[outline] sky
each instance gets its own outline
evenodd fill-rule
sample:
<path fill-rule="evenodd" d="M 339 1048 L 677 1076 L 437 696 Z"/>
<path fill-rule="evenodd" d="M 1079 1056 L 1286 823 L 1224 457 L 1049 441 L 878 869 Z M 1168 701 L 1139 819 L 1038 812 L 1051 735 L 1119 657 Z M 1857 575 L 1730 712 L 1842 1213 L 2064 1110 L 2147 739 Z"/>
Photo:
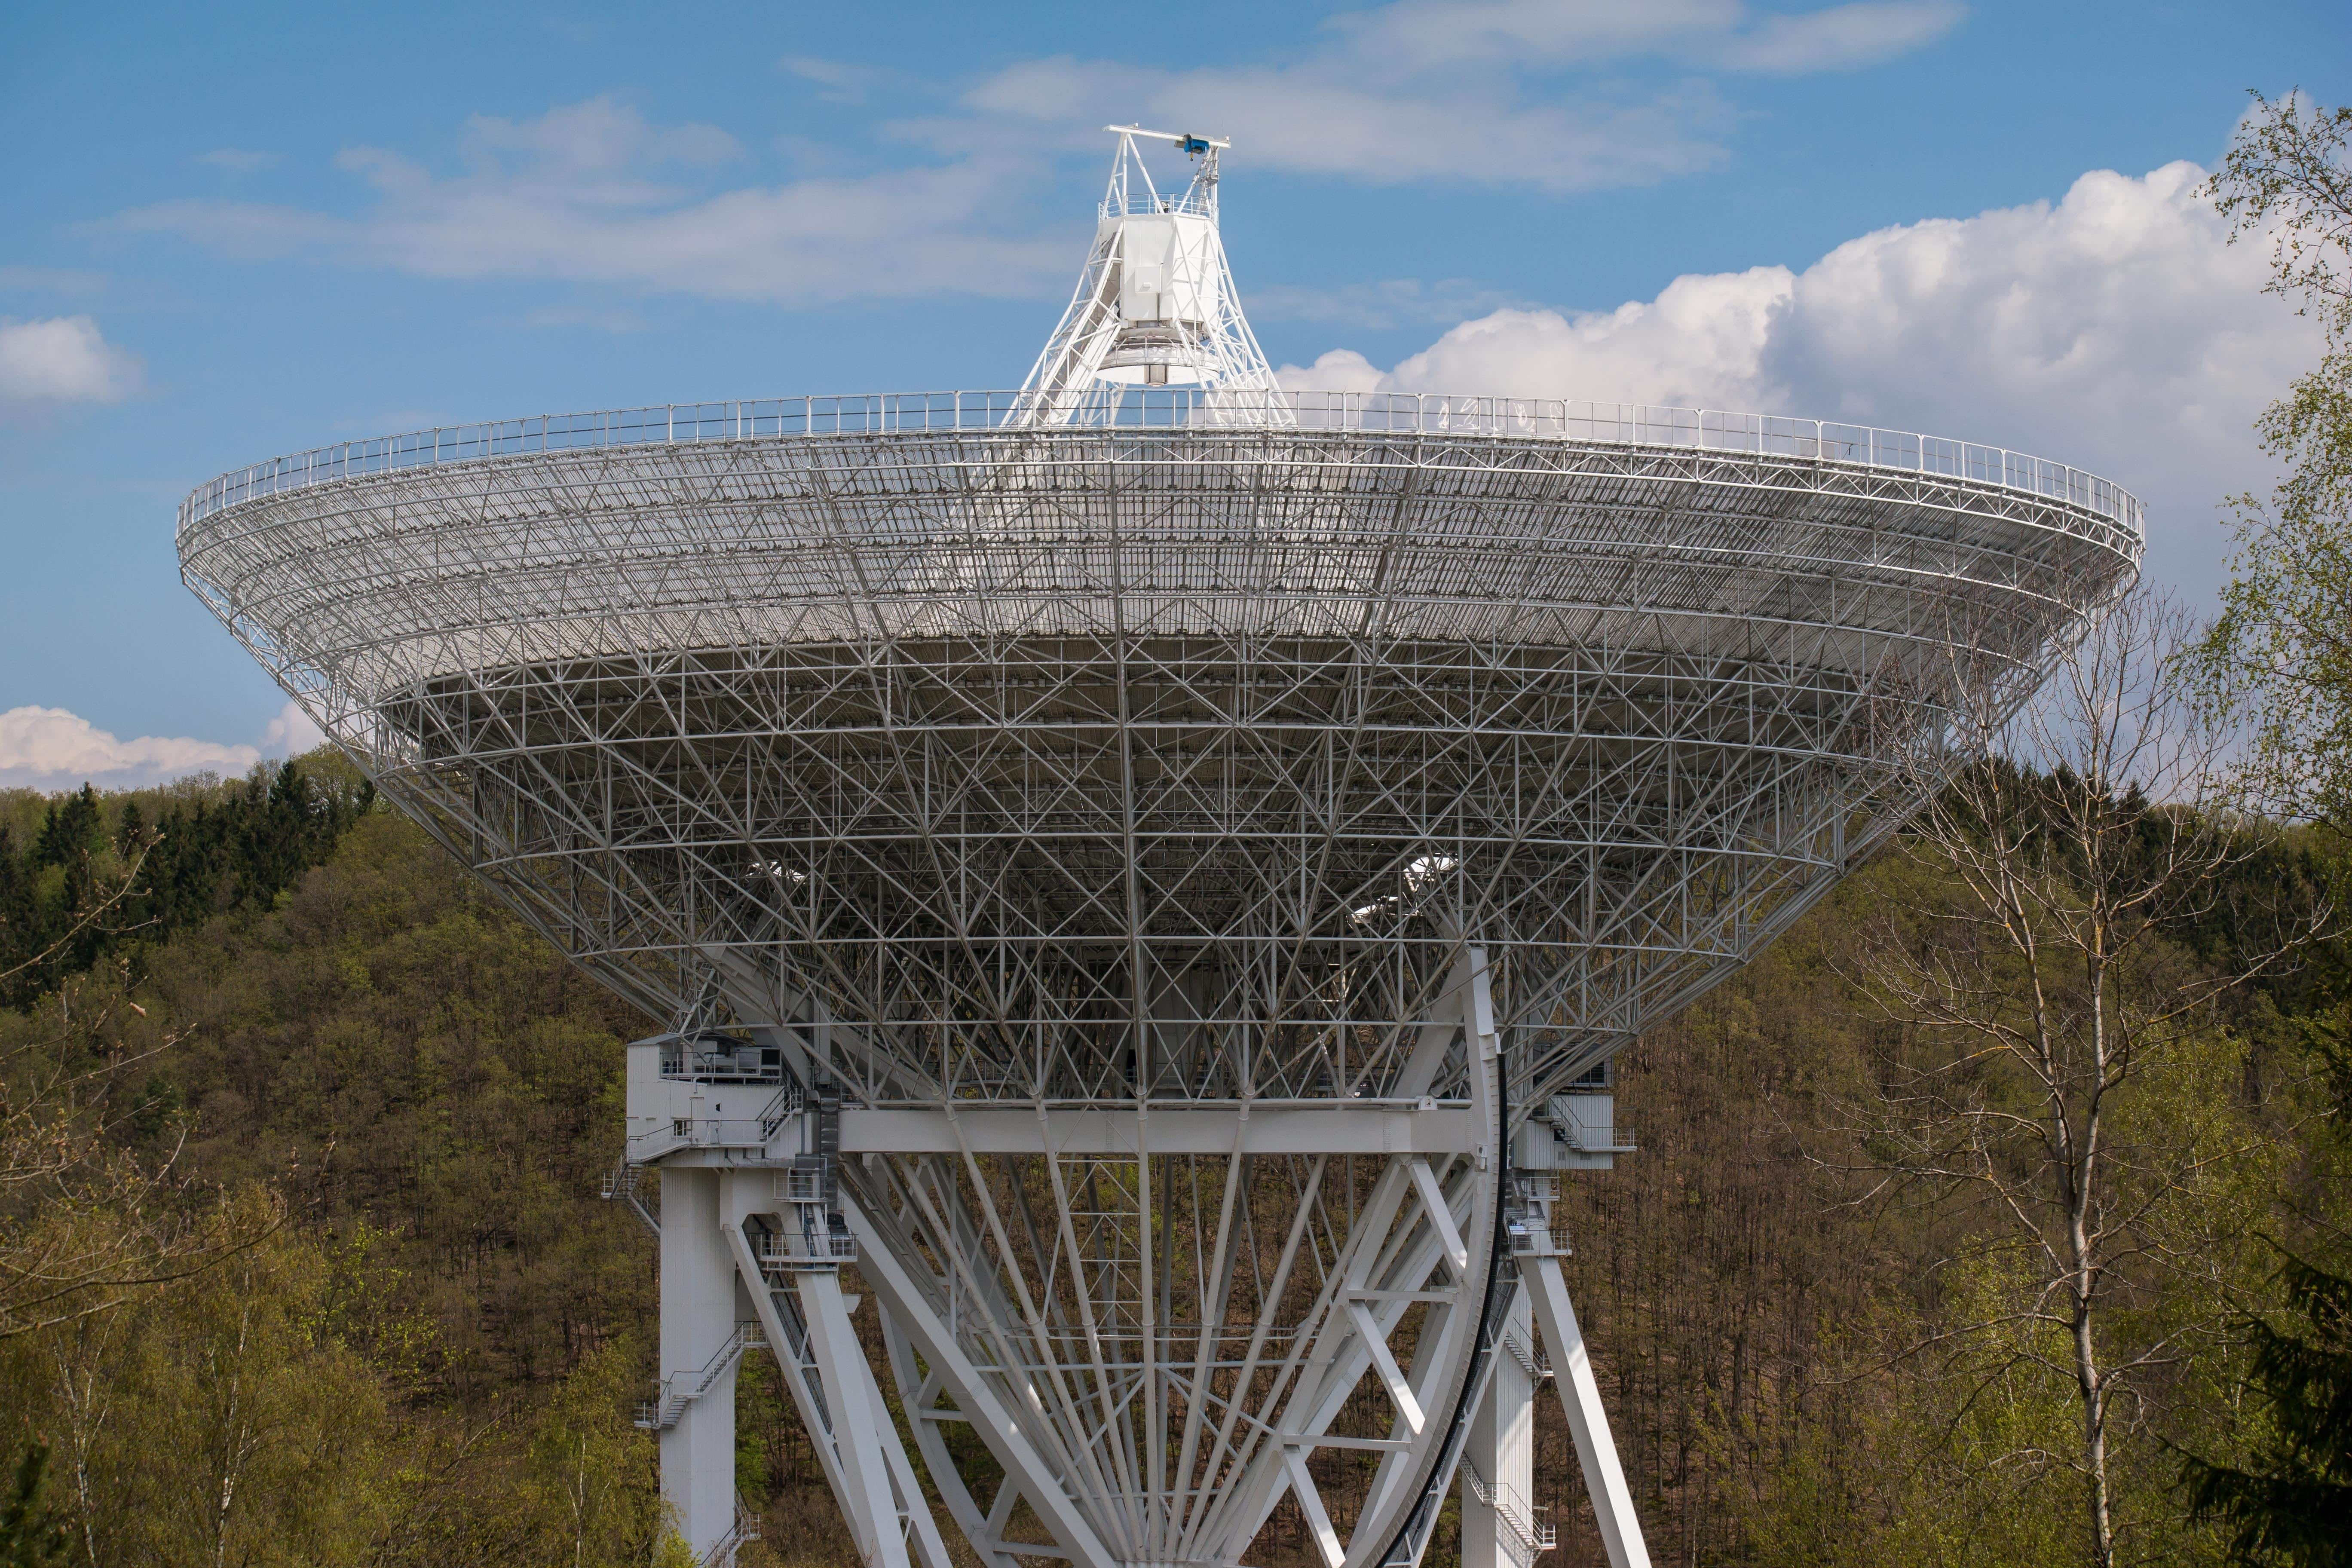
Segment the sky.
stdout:
<path fill-rule="evenodd" d="M 43 5 L 0 5 L 0 785 L 121 785 L 306 749 L 317 733 L 178 582 L 172 528 L 179 498 L 220 471 L 331 442 L 474 419 L 743 396 L 1017 386 L 1076 279 L 1118 121 L 1225 136 L 1224 239 L 1249 317 L 1287 385 L 1628 400 L 1837 418 L 2008 446 L 2105 474 L 2147 502 L 2147 575 L 2204 607 L 2228 575 L 2223 498 L 2272 482 L 2252 421 L 2317 353 L 2312 325 L 2264 293 L 2266 247 L 2229 238 L 2199 188 L 2255 90 L 2343 103 L 2352 71 L 2352 10 L 2330 4 L 2129 5 L 1885 0 L 1824 5 L 1715 0 L 1399 0 L 1388 5 L 655 6 Z"/>

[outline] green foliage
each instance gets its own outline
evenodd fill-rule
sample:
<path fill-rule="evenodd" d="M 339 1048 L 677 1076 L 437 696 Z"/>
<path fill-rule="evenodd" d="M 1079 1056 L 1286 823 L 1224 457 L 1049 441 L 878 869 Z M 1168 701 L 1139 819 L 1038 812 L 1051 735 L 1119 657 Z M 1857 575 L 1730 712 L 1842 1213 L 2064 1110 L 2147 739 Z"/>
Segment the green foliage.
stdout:
<path fill-rule="evenodd" d="M 311 868 L 326 859 L 344 835 L 374 804 L 373 788 L 339 759 L 322 753 L 303 763 L 290 761 L 235 784 L 101 795 L 87 784 L 76 794 L 47 799 L 22 851 L 7 816 L 29 816 L 29 792 L 17 792 L 13 812 L 0 809 L 0 1006 L 25 1007 L 112 954 L 134 963 L 158 941 L 236 908 L 265 909 Z"/>
<path fill-rule="evenodd" d="M 112 1140 L 120 1158 L 178 1152 L 167 1183 L 87 1188 L 81 1200 L 26 1209 L 53 1254 L 94 1257 L 146 1229 L 235 1223 L 260 1240 L 191 1275 L 143 1288 L 121 1306 L 0 1341 L 0 1439 L 54 1439 L 50 1495 L 79 1563 L 493 1563 L 507 1568 L 661 1561 L 664 1524 L 651 1439 L 627 1418 L 648 1358 L 635 1330 L 651 1320 L 651 1246 L 632 1217 L 596 1199 L 596 1180 L 619 1145 L 621 1039 L 636 1021 L 492 904 L 410 825 L 373 812 L 351 821 L 331 854 L 265 901 L 244 897 L 143 949 L 136 966 L 103 965 L 22 1013 L 1 1013 L 0 1095 L 12 1077 L 123 1061 L 65 1113 Z"/>
<path fill-rule="evenodd" d="M 152 1016 L 123 1020 L 123 1048 L 182 1029 L 186 1037 L 159 1061 L 193 1114 L 184 1157 L 215 1181 L 279 1181 L 317 1224 L 373 1226 L 393 1238 L 378 1249 L 444 1326 L 433 1377 L 438 1392 L 468 1403 L 562 1375 L 651 1309 L 651 1241 L 625 1211 L 596 1200 L 597 1182 L 618 1154 L 625 1036 L 643 1022 L 578 974 L 400 819 L 374 814 L 353 826 L 337 857 L 266 913 L 216 921 L 199 942 L 176 942 L 152 954 L 141 994 Z"/>
<path fill-rule="evenodd" d="M 2297 94 L 2274 103 L 2259 96 L 2212 184 L 2216 203 L 2239 235 L 2267 235 L 2273 247 L 2272 291 L 2290 298 L 2322 324 L 2326 345 L 2321 362 L 2268 408 L 2258 426 L 2263 446 L 2286 471 L 2267 502 L 2251 495 L 2235 498 L 2239 545 L 2233 579 L 2205 654 L 2215 700 L 2249 702 L 2259 715 L 2278 809 L 2352 824 L 2352 169 L 2346 164 L 2352 109 L 2318 107 Z"/>
<path fill-rule="evenodd" d="M 497 907 L 406 822 L 372 812 L 277 894 L 217 910 L 0 1020 L 0 1047 L 60 1038 L 87 1059 L 136 1061 L 92 1110 L 126 1152 L 180 1151 L 175 1186 L 145 1200 L 198 1220 L 220 1207 L 272 1217 L 266 1239 L 216 1268 L 158 1287 L 137 1304 L 0 1342 L 0 1441 L 53 1444 L 47 1493 L 77 1563 L 348 1563 L 513 1567 L 690 1562 L 659 1501 L 653 1439 L 627 1418 L 651 1372 L 652 1247 L 633 1218 L 593 1195 L 619 1143 L 621 1042 L 643 1026 Z M 2079 1559 L 2080 1480 L 2069 1458 L 2073 1398 L 2032 1325 L 1969 1337 L 1964 1351 L 1924 1352 L 2016 1292 L 2014 1261 L 1950 1205 L 1863 1205 L 1823 1151 L 1895 1037 L 1864 1004 L 1851 964 L 1891 910 L 1927 936 L 1959 889 L 1929 862 L 1892 856 L 1845 886 L 1746 971 L 1634 1049 L 1621 1089 L 1622 1117 L 1644 1149 L 1609 1173 L 1564 1184 L 1577 1296 L 1656 1560 L 1759 1564 L 1919 1563 L 1987 1568 Z M 2313 1108 L 2294 1094 L 2289 1058 L 2326 987 L 2278 987 L 2263 1047 L 2228 1016 L 2200 1029 L 2116 1130 L 2123 1147 L 2204 1148 L 2245 1132 L 2284 1145 Z M 2232 1235 L 2226 1279 L 2145 1267 L 2116 1329 L 2123 1354 L 2213 1318 L 2232 1293 L 2275 1315 L 2277 1288 L 2240 1252 L 2289 1197 L 2341 1219 L 2338 1192 L 2261 1152 L 2203 1164 L 2150 1255 Z M 2228 1453 L 2234 1347 L 2190 1333 L 2186 1355 L 2149 1370 L 2116 1453 L 2124 1560 L 2219 1562 L 2227 1531 L 2181 1525 L 2168 1440 Z M 739 1477 L 766 1533 L 746 1563 L 855 1563 L 819 1467 L 772 1365 L 751 1360 L 739 1379 Z M 1562 1527 L 1558 1568 L 1586 1562 L 1578 1467 L 1556 1404 L 1538 1409 L 1538 1496 Z M 2237 936 L 2227 915 L 2172 923 L 2156 973 L 2182 976 L 2227 964 Z M 2307 836 L 2245 875 L 2244 899 L 2334 877 L 2330 840 Z M 1273 1568 L 1313 1568 L 1313 1547 L 1278 1518 L 1259 1554 Z M 969 1427 L 947 1427 L 986 1495 L 993 1467 Z M 91 1234 L 128 1219 L 100 1207 L 74 1218 Z"/>
<path fill-rule="evenodd" d="M 2285 1312 L 2300 1320 L 2284 1329 L 2259 1316 L 2243 1325 L 2254 1347 L 2245 1384 L 2259 1399 L 2262 1427 L 2249 1467 L 2238 1468 L 2191 1458 L 2184 1465 L 2193 1513 L 2231 1526 L 2232 1560 L 2248 1563 L 2284 1562 L 2304 1568 L 2338 1568 L 2352 1563 L 2352 1279 L 2290 1256 L 2282 1272 Z"/>
<path fill-rule="evenodd" d="M 1912 927 L 1921 943 L 1955 943 L 1961 891 L 1929 857 L 1890 856 L 1843 886 L 1744 972 L 1638 1044 L 1622 1064 L 1618 1116 L 1643 1149 L 1609 1173 L 1563 1182 L 1561 1208 L 1577 1248 L 1570 1277 L 1655 1560 L 1780 1565 L 1916 1563 L 1994 1568 L 2087 1560 L 2079 1405 L 2063 1332 L 2034 1318 L 2035 1270 L 2005 1231 L 1974 1205 L 1919 1188 L 1872 1202 L 1870 1172 L 1851 1168 L 1855 1105 L 1875 1099 L 1884 1054 L 1905 1044 L 1903 1029 L 1865 1004 L 1855 969 L 1889 918 Z M 2128 1419 L 2115 1423 L 2109 1457 L 2120 1561 L 2216 1563 L 2219 1535 L 2181 1524 L 2171 1455 L 2156 1438 L 2209 1439 L 2225 1425 L 2234 1363 L 2218 1330 L 2233 1299 L 2264 1289 L 2267 1265 L 2250 1238 L 2272 1210 L 2283 1163 L 2268 1151 L 2298 1110 L 2280 1100 L 2281 1074 L 2253 1072 L 2242 1040 L 2218 1023 L 2177 1042 L 2114 1110 L 2117 1158 L 2157 1151 L 2186 1166 L 2179 1191 L 2153 1187 L 2145 1254 L 2119 1260 L 2103 1345 L 2118 1364 L 2156 1347 L 2161 1353 L 2134 1374 Z M 1556 1410 L 1538 1409 L 1538 1499 L 1559 1509 L 1564 1562 L 1578 1538 L 1577 1465 Z"/>
<path fill-rule="evenodd" d="M 67 1562 L 68 1537 L 56 1513 L 44 1503 L 44 1484 L 50 1457 L 47 1446 L 37 1439 L 26 1446 L 8 1492 L 0 1499 L 0 1568 L 58 1568 Z"/>
<path fill-rule="evenodd" d="M 661 1500 L 653 1440 L 626 1423 L 639 1357 L 633 1343 L 619 1341 L 589 1356 L 564 1383 L 531 1436 L 519 1502 L 532 1542 L 525 1549 L 530 1560 L 561 1562 L 584 1568 L 634 1568 L 659 1556 L 677 1538 Z"/>

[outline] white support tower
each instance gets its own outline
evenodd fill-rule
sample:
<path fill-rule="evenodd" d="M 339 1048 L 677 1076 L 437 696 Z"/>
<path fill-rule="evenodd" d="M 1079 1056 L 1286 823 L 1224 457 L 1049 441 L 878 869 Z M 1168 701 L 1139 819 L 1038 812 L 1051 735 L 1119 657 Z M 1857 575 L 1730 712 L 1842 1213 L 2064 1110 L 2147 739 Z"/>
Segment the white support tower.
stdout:
<path fill-rule="evenodd" d="M 1527 1290 L 1515 1289 L 1496 1331 L 1500 1353 L 1494 1357 L 1485 1393 L 1474 1415 L 1458 1469 L 1462 1508 L 1462 1568 L 1531 1568 L 1537 1558 L 1556 1545 L 1556 1531 L 1543 1518 L 1549 1508 L 1535 1502 L 1533 1452 L 1535 1400 L 1549 1372 L 1534 1336 Z"/>
<path fill-rule="evenodd" d="M 1093 243 L 1068 307 L 1024 383 L 1011 426 L 1115 423 L 1131 387 L 1188 386 L 1229 396 L 1202 399 L 1204 413 L 1258 423 L 1284 415 L 1273 373 L 1241 310 L 1219 230 L 1219 156 L 1231 143 L 1220 139 L 1112 126 L 1117 146 Z M 1197 164 L 1181 193 L 1161 195 L 1138 150 L 1138 141 L 1170 143 Z"/>
<path fill-rule="evenodd" d="M 744 1354 L 774 1354 L 863 1561 L 878 1568 L 949 1568 L 928 1486 L 986 1568 L 1234 1568 L 1269 1525 L 1304 1531 L 1329 1568 L 1415 1568 L 1458 1484 L 1469 1568 L 1527 1568 L 1553 1539 L 1531 1463 L 1532 1402 L 1558 1391 L 1612 1568 L 1648 1561 L 1549 1221 L 1556 1183 L 1622 1152 L 1607 1074 L 1616 1051 L 1744 963 L 1900 826 L 1937 781 L 1943 714 L 1958 700 L 2023 701 L 2060 648 L 2135 574 L 2144 535 L 2137 501 L 2095 476 L 2006 449 L 1811 419 L 1533 399 L 1279 392 L 1241 313 L 1216 227 L 1219 141 L 1128 129 L 1074 301 L 1020 391 L 769 400 L 529 419 L 341 445 L 224 475 L 181 508 L 183 577 L 380 788 L 572 958 L 669 1027 L 628 1053 L 626 1160 L 607 1190 L 647 1216 L 658 1171 L 662 1328 L 646 1426 L 659 1432 L 665 1487 L 701 1561 L 727 1564 L 751 1528 L 733 1494 L 733 1385 Z M 1184 192 L 1162 196 L 1139 166 L 1139 142 L 1167 142 L 1196 161 Z"/>

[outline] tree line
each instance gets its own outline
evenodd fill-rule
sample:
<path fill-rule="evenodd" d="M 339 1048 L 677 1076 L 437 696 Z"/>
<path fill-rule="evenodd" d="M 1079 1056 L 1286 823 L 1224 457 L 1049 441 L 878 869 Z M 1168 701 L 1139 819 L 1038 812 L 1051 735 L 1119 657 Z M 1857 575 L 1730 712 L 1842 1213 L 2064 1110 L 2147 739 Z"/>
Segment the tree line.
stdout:
<path fill-rule="evenodd" d="M 374 787 L 340 758 L 322 756 L 307 768 L 294 759 L 226 784 L 208 775 L 156 789 L 101 795 L 87 784 L 77 793 L 45 799 L 23 789 L 0 795 L 0 1005 L 21 1008 L 106 959 L 125 956 L 239 906 L 264 907 L 331 854 L 345 830 L 374 804 Z"/>

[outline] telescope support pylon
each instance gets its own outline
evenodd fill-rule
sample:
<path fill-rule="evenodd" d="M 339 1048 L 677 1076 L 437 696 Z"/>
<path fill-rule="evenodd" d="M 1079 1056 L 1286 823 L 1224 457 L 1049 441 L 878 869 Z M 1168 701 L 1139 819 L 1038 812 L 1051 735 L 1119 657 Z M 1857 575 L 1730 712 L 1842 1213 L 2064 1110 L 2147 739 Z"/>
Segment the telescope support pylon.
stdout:
<path fill-rule="evenodd" d="M 1469 1431 L 1456 1475 L 1461 1490 L 1462 1568 L 1530 1568 L 1537 1557 L 1554 1544 L 1548 1528 L 1539 1521 L 1533 1500 L 1533 1417 L 1537 1369 L 1526 1289 L 1513 1289 L 1497 1334 L 1503 1353 L 1495 1357 L 1487 1386 Z"/>
<path fill-rule="evenodd" d="M 1564 1282 L 1558 1252 L 1549 1250 L 1520 1258 L 1521 1277 L 1550 1355 L 1554 1383 L 1565 1411 L 1611 1568 L 1650 1568 L 1650 1560 L 1600 1396 L 1598 1385 Z"/>
<path fill-rule="evenodd" d="M 674 1168 L 663 1172 L 659 1340 L 661 1377 L 653 1403 L 640 1411 L 639 1424 L 656 1429 L 665 1493 L 676 1512 L 677 1530 L 704 1556 L 735 1530 L 734 1448 L 734 1392 L 738 1366 L 745 1346 L 737 1324 L 749 1317 L 720 1226 L 722 1173 L 710 1169 Z"/>
<path fill-rule="evenodd" d="M 1534 1331 L 1549 1345 L 1612 1568 L 1648 1563 L 1549 1236 L 1549 1175 L 1510 1169 L 1494 1001 L 1484 948 L 1458 941 L 1386 1092 L 1314 1104 L 1020 1108 L 983 1103 L 846 1109 L 799 1025 L 761 1026 L 753 1046 L 667 1037 L 631 1048 L 631 1160 L 663 1169 L 662 1384 L 643 1423 L 660 1428 L 665 1492 L 700 1561 L 724 1568 L 749 1531 L 733 1492 L 733 1378 L 743 1352 L 772 1348 L 862 1562 L 875 1568 L 949 1568 L 949 1554 L 859 1335 L 837 1271 L 853 1262 L 876 1300 L 885 1357 L 931 1483 L 987 1568 L 1052 1557 L 1081 1568 L 1237 1563 L 1286 1495 L 1294 1497 L 1326 1568 L 1411 1568 L 1428 1547 L 1444 1490 L 1462 1486 L 1465 1568 L 1530 1568 L 1554 1540 L 1533 1509 L 1532 1405 L 1546 1377 Z M 1319 1448 L 1378 1453 L 1360 1502 L 1335 1510 L 1308 1462 Z M 966 1426 L 1003 1471 L 992 1496 L 974 1495 L 943 1429 Z"/>

